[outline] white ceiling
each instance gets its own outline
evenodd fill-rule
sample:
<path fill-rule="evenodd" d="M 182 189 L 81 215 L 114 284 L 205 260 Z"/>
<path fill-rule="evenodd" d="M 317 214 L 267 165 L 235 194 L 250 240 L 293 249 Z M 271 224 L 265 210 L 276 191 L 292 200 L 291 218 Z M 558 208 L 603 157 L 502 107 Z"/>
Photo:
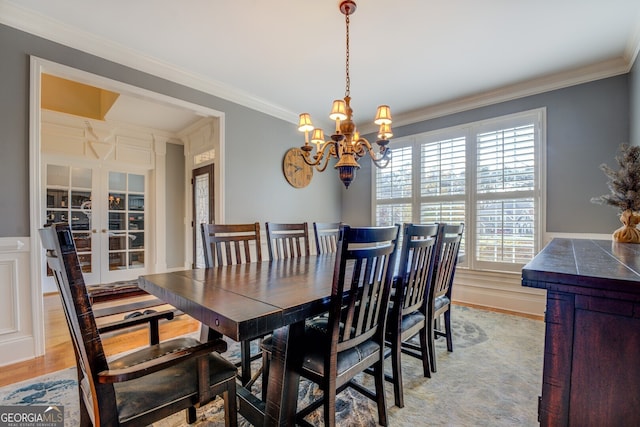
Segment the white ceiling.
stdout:
<path fill-rule="evenodd" d="M 406 123 L 445 105 L 451 106 L 488 97 L 520 95 L 629 71 L 640 45 L 640 0 L 403 0 L 361 0 L 350 24 L 351 50 L 350 60 L 352 105 L 357 123 L 371 122 L 377 104 L 390 104 L 396 124 Z M 338 9 L 339 0 L 99 0 L 0 0 L 0 22 L 59 42 L 203 90 L 293 122 L 299 112 L 310 112 L 315 121 L 325 125 L 332 100 L 345 97 L 345 19 Z"/>

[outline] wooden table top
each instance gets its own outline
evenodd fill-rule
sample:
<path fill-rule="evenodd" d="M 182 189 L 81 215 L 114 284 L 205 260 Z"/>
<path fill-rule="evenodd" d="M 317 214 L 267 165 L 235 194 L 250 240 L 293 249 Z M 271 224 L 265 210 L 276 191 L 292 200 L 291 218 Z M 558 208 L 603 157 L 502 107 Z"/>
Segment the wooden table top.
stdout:
<path fill-rule="evenodd" d="M 575 239 L 555 238 L 522 269 L 522 285 L 537 288 L 561 290 L 563 285 L 592 291 L 598 289 L 640 294 L 640 244 L 618 243 L 608 240 Z"/>
<path fill-rule="evenodd" d="M 283 326 L 302 321 L 306 318 L 319 314 L 326 310 L 330 299 L 335 254 L 324 255 L 244 264 L 146 275 L 139 277 L 139 287 L 154 295 L 236 341 L 243 341 L 261 336 Z"/>

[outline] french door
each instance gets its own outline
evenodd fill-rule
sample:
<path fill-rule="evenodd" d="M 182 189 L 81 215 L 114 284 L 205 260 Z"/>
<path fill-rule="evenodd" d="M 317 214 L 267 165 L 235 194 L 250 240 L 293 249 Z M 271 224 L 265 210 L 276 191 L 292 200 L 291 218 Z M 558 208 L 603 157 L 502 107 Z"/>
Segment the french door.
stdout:
<path fill-rule="evenodd" d="M 62 222 L 69 223 L 76 246 L 81 267 L 87 284 L 106 283 L 122 280 L 131 280 L 147 272 L 147 264 L 145 260 L 147 242 L 149 238 L 145 204 L 147 197 L 148 178 L 145 172 L 106 170 L 99 166 L 89 167 L 80 165 L 47 163 L 43 174 L 46 188 L 45 223 Z"/>

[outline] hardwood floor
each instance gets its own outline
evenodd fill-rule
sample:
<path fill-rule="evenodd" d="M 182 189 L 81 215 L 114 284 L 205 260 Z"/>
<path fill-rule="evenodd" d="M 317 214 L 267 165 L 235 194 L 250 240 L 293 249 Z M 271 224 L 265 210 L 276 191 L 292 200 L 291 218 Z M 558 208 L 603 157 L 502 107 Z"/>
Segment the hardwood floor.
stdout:
<path fill-rule="evenodd" d="M 44 296 L 45 324 L 45 355 L 30 360 L 0 367 L 0 387 L 63 369 L 75 366 L 75 360 L 72 344 L 58 294 L 49 294 Z M 123 332 L 111 333 L 103 335 L 103 345 L 108 356 L 143 346 L 148 344 L 148 332 L 146 327 L 140 327 Z M 162 322 L 160 326 L 160 339 L 162 340 L 196 331 L 198 330 L 200 323 L 186 315 L 182 315 L 169 322 Z M 114 302 L 101 304 L 102 307 L 114 304 Z M 100 321 L 108 322 L 113 319 L 105 318 Z M 142 299 L 147 297 L 138 297 Z"/>

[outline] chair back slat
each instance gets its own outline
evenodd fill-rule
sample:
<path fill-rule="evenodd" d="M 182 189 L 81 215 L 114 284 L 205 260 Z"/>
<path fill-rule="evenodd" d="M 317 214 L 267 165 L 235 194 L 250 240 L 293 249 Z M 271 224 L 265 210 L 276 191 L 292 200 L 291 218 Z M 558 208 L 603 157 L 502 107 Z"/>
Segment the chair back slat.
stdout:
<path fill-rule="evenodd" d="M 403 229 L 403 238 L 400 251 L 399 272 L 400 277 L 396 285 L 396 301 L 402 302 L 400 315 L 405 315 L 420 310 L 424 312 L 428 291 L 432 281 L 436 256 L 439 251 L 439 245 L 444 227 L 437 224 L 404 224 Z"/>
<path fill-rule="evenodd" d="M 84 280 L 74 241 L 68 223 L 55 223 L 50 226 L 39 230 L 42 244 L 46 252 L 47 262 L 52 272 L 61 297 L 63 309 L 73 344 L 78 369 L 80 392 L 88 413 L 95 425 L 111 425 L 117 423 L 117 414 L 115 392 L 112 384 L 101 384 L 97 382 L 97 374 L 108 369 L 108 365 Z M 101 396 L 99 409 L 95 398 Z"/>
<path fill-rule="evenodd" d="M 455 273 L 464 228 L 464 224 L 444 224 L 442 232 L 442 242 L 440 246 L 440 252 L 436 258 L 435 274 L 433 286 L 433 300 L 445 294 L 449 295 L 451 291 L 451 287 Z"/>
<path fill-rule="evenodd" d="M 204 246 L 205 266 L 208 267 L 256 262 L 262 261 L 260 234 L 260 224 L 257 222 L 246 224 L 201 224 L 202 241 Z"/>
<path fill-rule="evenodd" d="M 316 250 L 316 254 L 335 253 L 337 249 L 337 242 L 340 223 L 338 222 L 327 223 L 317 222 L 313 222 Z"/>
<path fill-rule="evenodd" d="M 307 222 L 299 223 L 282 223 L 266 222 L 265 224 L 269 254 L 271 259 L 295 258 L 310 255 L 309 235 Z"/>
<path fill-rule="evenodd" d="M 332 335 L 332 354 L 355 346 L 373 337 L 383 342 L 384 326 L 393 275 L 398 233 L 398 226 L 353 228 L 342 224 L 340 229 L 332 289 L 331 304 L 329 315 L 329 329 Z"/>

